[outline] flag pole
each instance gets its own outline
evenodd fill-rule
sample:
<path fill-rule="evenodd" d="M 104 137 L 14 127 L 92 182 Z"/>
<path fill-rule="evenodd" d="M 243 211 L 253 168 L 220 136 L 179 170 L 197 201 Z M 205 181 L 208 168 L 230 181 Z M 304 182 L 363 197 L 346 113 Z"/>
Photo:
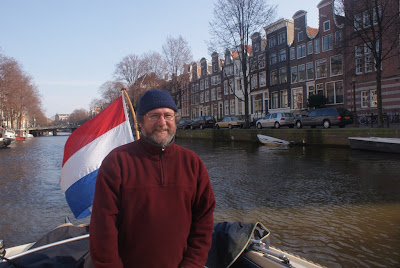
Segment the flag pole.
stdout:
<path fill-rule="evenodd" d="M 140 139 L 140 135 L 139 134 L 137 122 L 135 112 L 129 97 L 127 93 L 126 88 L 122 88 L 121 90 L 123 91 L 126 98 L 128 102 L 132 115 L 134 123 L 135 131 L 136 135 L 136 139 L 138 140 Z"/>

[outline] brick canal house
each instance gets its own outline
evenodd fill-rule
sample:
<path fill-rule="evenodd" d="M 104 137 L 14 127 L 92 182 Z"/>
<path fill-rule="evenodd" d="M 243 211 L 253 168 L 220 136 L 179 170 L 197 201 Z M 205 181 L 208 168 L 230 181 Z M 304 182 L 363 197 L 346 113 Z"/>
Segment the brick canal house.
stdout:
<path fill-rule="evenodd" d="M 313 94 L 321 94 L 327 98 L 329 107 L 344 107 L 352 111 L 356 109 L 359 114 L 372 112 L 376 114 L 377 98 L 376 69 L 369 50 L 359 38 L 348 39 L 350 32 L 354 32 L 353 22 L 348 23 L 349 19 L 336 14 L 333 0 L 323 0 L 318 4 L 319 14 L 319 24 L 317 29 L 307 26 L 307 12 L 303 10 L 296 12 L 291 20 L 281 19 L 264 28 L 266 40 L 258 33 L 254 33 L 251 37 L 252 46 L 247 49 L 249 76 L 249 112 L 252 119 L 257 119 L 269 112 L 278 111 L 288 111 L 298 114 L 304 113 L 308 110 L 307 103 L 309 96 Z M 190 74 L 185 99 L 190 107 L 185 108 L 184 114 L 191 118 L 203 115 L 213 115 L 217 120 L 226 115 L 245 115 L 242 89 L 242 77 L 239 70 L 238 52 L 226 50 L 222 60 L 216 51 L 211 56 L 211 63 L 203 57 L 200 62 L 192 64 L 186 71 Z M 379 12 L 392 12 L 397 15 L 392 27 L 396 28 L 396 48 L 389 59 L 383 62 L 382 90 L 383 108 L 388 113 L 400 113 L 400 84 L 399 29 L 399 0 L 381 0 L 391 4 L 390 9 L 386 7 Z M 362 23 L 361 27 L 370 27 L 366 12 L 359 12 L 356 21 Z M 383 34 L 383 44 L 387 46 L 394 44 L 384 41 L 389 38 Z M 352 4 L 358 1 L 345 0 L 345 4 Z"/>

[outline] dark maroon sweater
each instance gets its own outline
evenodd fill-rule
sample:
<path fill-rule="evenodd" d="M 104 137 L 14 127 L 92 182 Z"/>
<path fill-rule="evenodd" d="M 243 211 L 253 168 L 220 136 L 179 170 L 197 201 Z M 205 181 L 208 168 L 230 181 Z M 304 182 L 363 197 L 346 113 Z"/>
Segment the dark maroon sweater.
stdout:
<path fill-rule="evenodd" d="M 200 158 L 193 152 L 174 143 L 165 149 L 151 145 L 144 138 L 115 149 L 105 158 L 98 172 L 90 226 L 90 250 L 93 263 L 95 267 L 172 267 L 204 267 L 211 244 L 213 225 L 213 213 L 215 205 L 215 200 L 206 168 Z"/>

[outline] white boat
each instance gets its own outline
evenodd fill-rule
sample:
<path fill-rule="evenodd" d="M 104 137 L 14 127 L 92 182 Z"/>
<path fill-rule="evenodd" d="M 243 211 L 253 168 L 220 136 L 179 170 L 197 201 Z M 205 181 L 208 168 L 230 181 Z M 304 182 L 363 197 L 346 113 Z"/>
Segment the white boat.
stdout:
<path fill-rule="evenodd" d="M 276 138 L 269 136 L 258 134 L 257 133 L 257 138 L 258 138 L 260 142 L 266 145 L 277 146 L 281 146 L 288 147 L 292 145 L 292 143 L 288 141 Z"/>
<path fill-rule="evenodd" d="M 15 142 L 16 137 L 15 132 L 15 131 L 7 129 L 5 129 L 4 134 L 4 138 L 6 139 L 8 139 L 12 142 L 10 143 Z"/>
<path fill-rule="evenodd" d="M 350 148 L 355 149 L 367 150 L 374 151 L 394 153 L 400 153 L 400 138 L 394 138 L 372 137 L 348 137 Z"/>
<path fill-rule="evenodd" d="M 270 232 L 260 223 L 245 224 L 238 222 L 231 223 L 223 222 L 214 225 L 213 242 L 208 257 L 207 263 L 205 267 L 211 268 L 222 267 L 230 267 L 235 264 L 235 267 L 251 268 L 282 267 L 291 267 L 316 268 L 321 266 L 305 259 L 269 246 L 268 243 Z M 67 223 L 58 227 L 34 243 L 30 243 L 10 248 L 4 249 L 4 245 L 2 240 L 0 240 L 0 268 L 23 267 L 31 265 L 35 267 L 56 267 L 63 265 L 70 267 L 93 267 L 90 259 L 89 248 L 89 225 L 81 225 L 77 226 Z"/>

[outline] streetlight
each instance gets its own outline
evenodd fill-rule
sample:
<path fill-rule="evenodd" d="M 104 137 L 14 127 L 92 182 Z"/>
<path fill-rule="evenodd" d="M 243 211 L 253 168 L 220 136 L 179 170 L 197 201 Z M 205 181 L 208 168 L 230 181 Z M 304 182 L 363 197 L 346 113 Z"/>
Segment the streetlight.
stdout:
<path fill-rule="evenodd" d="M 356 76 L 354 75 L 352 75 L 352 79 L 353 93 L 353 123 L 354 127 L 358 127 L 357 117 L 356 104 L 356 95 L 355 91 L 356 81 Z"/>

